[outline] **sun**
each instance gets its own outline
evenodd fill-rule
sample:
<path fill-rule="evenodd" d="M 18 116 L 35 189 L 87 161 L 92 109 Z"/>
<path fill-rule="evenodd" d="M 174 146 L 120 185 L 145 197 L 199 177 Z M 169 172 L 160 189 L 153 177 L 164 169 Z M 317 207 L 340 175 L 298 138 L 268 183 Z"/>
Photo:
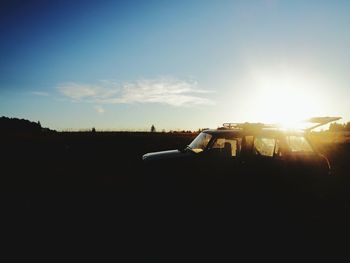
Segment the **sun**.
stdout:
<path fill-rule="evenodd" d="M 250 94 L 244 98 L 244 108 L 249 118 L 260 122 L 269 123 L 276 123 L 288 128 L 299 128 L 301 121 L 314 116 L 319 116 L 324 114 L 324 84 L 318 79 L 313 78 L 307 74 L 301 74 L 297 72 L 289 70 L 260 70 L 251 75 L 250 88 Z"/>

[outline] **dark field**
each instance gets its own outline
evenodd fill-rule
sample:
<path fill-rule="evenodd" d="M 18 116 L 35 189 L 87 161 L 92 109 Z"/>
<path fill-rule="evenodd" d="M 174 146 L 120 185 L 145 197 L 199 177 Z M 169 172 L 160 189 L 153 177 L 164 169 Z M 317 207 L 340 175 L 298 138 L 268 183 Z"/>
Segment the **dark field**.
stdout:
<path fill-rule="evenodd" d="M 2 141 L 2 156 L 3 170 L 8 171 L 2 175 L 2 191 L 37 191 L 41 192 L 64 191 L 89 191 L 141 191 L 143 179 L 141 157 L 148 152 L 170 149 L 183 148 L 197 135 L 190 134 L 144 133 L 112 132 L 95 133 L 87 132 L 66 133 L 51 133 L 39 135 L 15 135 L 4 137 Z"/>
<path fill-rule="evenodd" d="M 338 249 L 346 249 L 348 234 L 348 227 L 350 223 L 350 145 L 346 140 L 333 140 L 328 136 L 315 135 L 313 139 L 317 142 L 317 146 L 331 161 L 335 176 L 331 178 L 290 179 L 264 182 L 264 175 L 257 181 L 243 187 L 226 185 L 224 191 L 195 191 L 191 188 L 181 192 L 170 192 L 164 189 L 154 192 L 149 192 L 144 179 L 151 175 L 142 166 L 141 157 L 144 153 L 170 149 L 184 148 L 197 134 L 177 133 L 129 133 L 125 132 L 83 133 L 49 133 L 38 135 L 22 134 L 1 136 L 1 210 L 22 231 L 32 230 L 31 220 L 50 225 L 49 230 L 54 226 L 55 231 L 66 233 L 65 240 L 78 231 L 80 238 L 97 232 L 103 235 L 118 232 L 116 239 L 121 239 L 125 247 L 130 245 L 145 248 L 144 253 L 152 258 L 160 257 L 159 250 L 166 251 L 166 256 L 173 255 L 169 252 L 184 247 L 193 252 L 195 246 L 205 246 L 209 242 L 220 243 L 221 250 L 234 249 L 246 249 L 250 253 L 260 248 L 268 253 L 270 247 L 282 252 L 294 248 L 294 254 L 314 251 L 322 247 L 328 248 L 333 245 Z"/>

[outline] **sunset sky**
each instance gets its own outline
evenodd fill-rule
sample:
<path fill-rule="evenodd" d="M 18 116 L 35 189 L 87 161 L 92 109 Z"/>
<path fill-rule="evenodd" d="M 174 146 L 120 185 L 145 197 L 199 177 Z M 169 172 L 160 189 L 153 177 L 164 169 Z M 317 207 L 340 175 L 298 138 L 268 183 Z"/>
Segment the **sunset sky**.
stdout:
<path fill-rule="evenodd" d="M 41 122 L 42 126 L 60 130 L 92 128 L 107 130 L 136 130 L 149 129 L 153 123 L 157 129 L 195 129 L 207 127 L 215 128 L 225 122 L 259 121 L 264 122 L 278 122 L 298 120 L 313 116 L 343 116 L 342 122 L 350 121 L 350 1 L 297 1 L 268 0 L 216 1 L 205 0 L 143 1 L 12 1 L 0 1 L 0 116 L 23 118 Z"/>

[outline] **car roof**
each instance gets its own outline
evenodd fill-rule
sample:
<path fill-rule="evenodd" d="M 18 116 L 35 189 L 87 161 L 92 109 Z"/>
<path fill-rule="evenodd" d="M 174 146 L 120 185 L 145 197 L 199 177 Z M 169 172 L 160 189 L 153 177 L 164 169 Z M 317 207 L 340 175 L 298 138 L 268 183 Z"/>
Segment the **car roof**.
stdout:
<path fill-rule="evenodd" d="M 223 124 L 223 126 L 216 129 L 207 129 L 203 130 L 203 132 L 214 135 L 223 134 L 230 134 L 238 136 L 247 135 L 259 135 L 276 136 L 297 135 L 302 136 L 314 129 L 321 126 L 334 121 L 341 119 L 341 117 L 314 117 L 307 120 L 306 121 L 313 124 L 313 126 L 302 130 L 290 130 L 281 128 L 281 126 L 275 124 L 255 123 L 251 123 L 247 122 L 243 123 L 233 123 L 229 122 Z"/>
<path fill-rule="evenodd" d="M 257 135 L 274 136 L 278 136 L 295 135 L 302 136 L 305 134 L 303 131 L 297 130 L 288 130 L 271 128 L 253 129 L 245 129 L 225 128 L 220 128 L 216 129 L 211 129 L 203 130 L 203 132 L 210 134 L 214 136 L 227 135 L 239 136 L 250 135 Z"/>

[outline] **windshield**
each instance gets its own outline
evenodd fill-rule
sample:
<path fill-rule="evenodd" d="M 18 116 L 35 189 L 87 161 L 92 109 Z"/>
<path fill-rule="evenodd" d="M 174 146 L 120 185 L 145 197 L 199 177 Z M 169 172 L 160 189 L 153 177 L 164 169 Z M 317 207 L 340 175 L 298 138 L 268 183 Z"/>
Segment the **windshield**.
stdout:
<path fill-rule="evenodd" d="M 287 136 L 286 140 L 289 147 L 292 152 L 313 152 L 313 150 L 312 148 L 306 139 L 302 136 Z"/>
<path fill-rule="evenodd" d="M 213 136 L 207 133 L 202 132 L 193 140 L 189 146 L 190 149 L 194 152 L 198 153 L 203 151 L 207 146 L 209 142 L 212 137 Z"/>

